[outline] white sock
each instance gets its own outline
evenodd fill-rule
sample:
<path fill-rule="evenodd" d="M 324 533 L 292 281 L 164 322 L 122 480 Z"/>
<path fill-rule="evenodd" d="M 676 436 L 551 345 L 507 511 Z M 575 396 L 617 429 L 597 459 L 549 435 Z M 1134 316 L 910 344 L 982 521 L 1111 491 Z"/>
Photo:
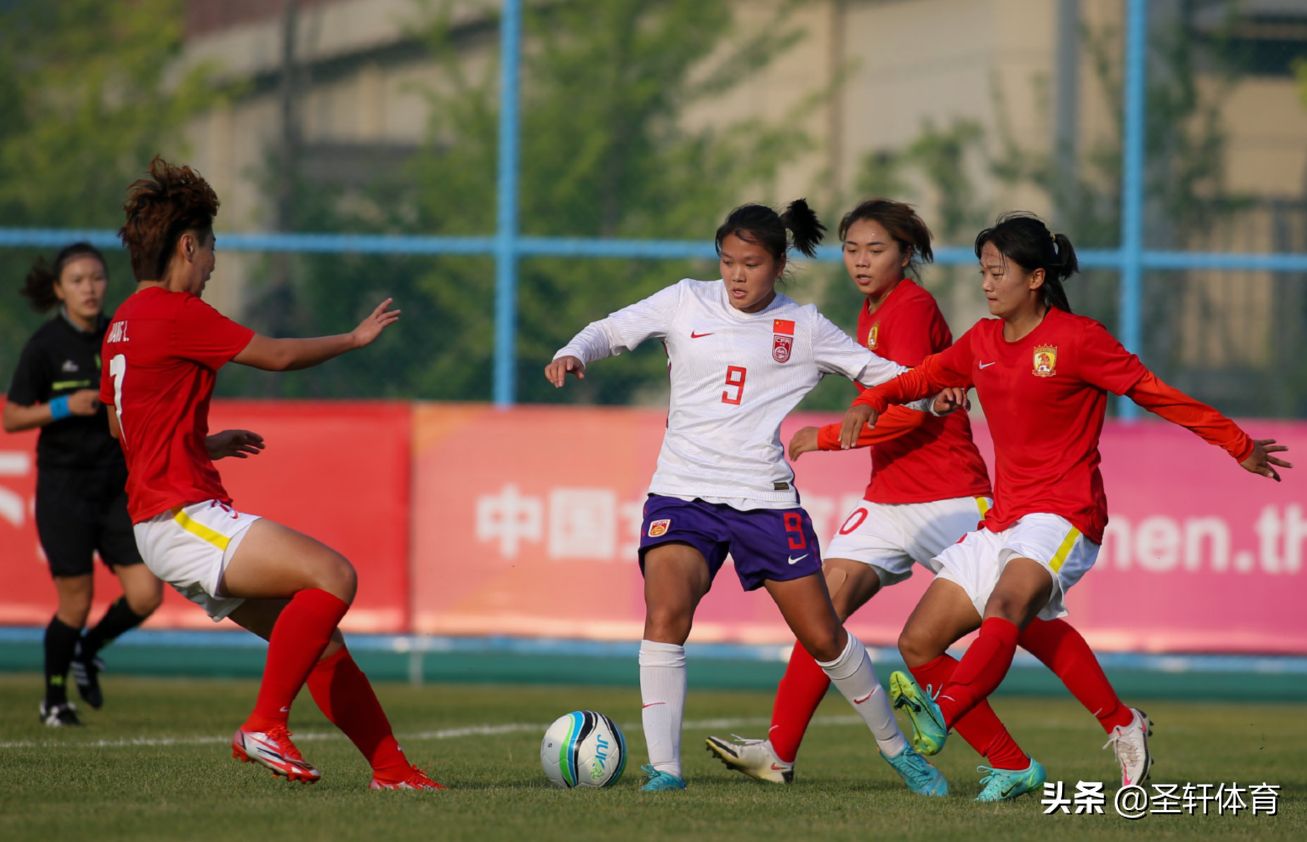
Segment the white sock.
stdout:
<path fill-rule="evenodd" d="M 642 640 L 639 656 L 643 727 L 651 765 L 656 769 L 682 778 L 680 759 L 681 732 L 687 688 L 686 664 L 684 647 L 680 645 Z"/>
<path fill-rule="evenodd" d="M 897 756 L 909 745 L 897 724 L 887 694 L 879 683 L 871 660 L 863 645 L 854 635 L 849 634 L 847 646 L 836 660 L 829 662 L 816 661 L 870 728 L 882 753 L 889 757 Z"/>

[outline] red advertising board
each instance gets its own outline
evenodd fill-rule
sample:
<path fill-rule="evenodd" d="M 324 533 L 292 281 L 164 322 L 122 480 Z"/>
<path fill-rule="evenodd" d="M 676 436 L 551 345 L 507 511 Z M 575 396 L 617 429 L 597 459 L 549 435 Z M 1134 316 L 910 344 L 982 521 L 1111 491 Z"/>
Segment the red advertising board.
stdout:
<path fill-rule="evenodd" d="M 213 407 L 213 428 L 251 428 L 265 435 L 269 448 L 257 458 L 219 463 L 237 505 L 304 531 L 348 555 L 360 572 L 360 591 L 345 627 L 352 631 L 638 639 L 643 625 L 643 591 L 636 556 L 643 501 L 664 431 L 665 414 L 660 410 L 583 407 L 519 407 L 502 411 L 485 405 L 220 401 Z M 1307 479 L 1290 469 L 1278 485 L 1242 471 L 1226 455 L 1186 431 L 1153 419 L 1134 424 L 1109 423 L 1102 434 L 1103 468 L 1112 519 L 1096 566 L 1069 595 L 1070 620 L 1104 651 L 1307 653 L 1307 630 L 1297 608 L 1307 580 L 1303 556 L 1307 533 Z M 0 624 L 45 625 L 54 607 L 54 595 L 32 522 L 35 433 L 0 437 Z M 744 593 L 728 564 L 700 608 L 691 640 L 789 644 L 790 636 L 765 592 Z M 804 501 L 824 544 L 859 500 L 870 462 L 865 452 L 807 454 L 795 465 Z M 930 578 L 920 569 L 909 581 L 884 591 L 848 623 L 868 644 L 891 645 Z M 1307 423 L 1249 420 L 1249 432 L 1290 444 L 1292 455 L 1307 452 Z M 170 592 L 152 627 L 213 628 L 203 614 Z M 97 605 L 100 610 L 119 592 L 111 576 L 98 570 Z M 786 421 L 783 440 L 801 425 L 825 423 L 837 416 L 799 414 Z M 991 456 L 986 426 L 976 424 L 981 451 Z"/>
<path fill-rule="evenodd" d="M 636 639 L 643 621 L 642 583 L 636 560 L 641 505 L 662 437 L 665 414 L 658 410 L 541 407 L 507 410 L 429 405 L 414 411 L 414 623 L 418 632 L 446 634 L 497 634 Z M 1112 520 L 1097 565 L 1069 595 L 1070 618 L 1096 646 L 1114 651 L 1307 652 L 1307 631 L 1296 606 L 1304 592 L 1303 543 L 1307 538 L 1306 479 L 1286 470 L 1283 484 L 1243 472 L 1227 455 L 1184 430 L 1152 419 L 1135 424 L 1109 423 L 1102 436 L 1103 466 Z M 691 640 L 786 644 L 791 638 L 766 593 L 745 593 L 727 566 L 699 608 Z M 870 465 L 867 453 L 809 453 L 795 465 L 804 501 L 824 544 L 860 499 Z M 906 583 L 886 589 L 848 625 L 869 644 L 892 645 L 930 577 L 920 570 Z M 1300 454 L 1307 449 L 1307 424 L 1251 420 L 1244 425 L 1255 435 L 1280 439 Z M 837 416 L 799 414 L 786 421 L 783 440 L 802 425 L 826 423 Z M 992 465 L 987 428 L 976 424 L 980 445 Z"/>
<path fill-rule="evenodd" d="M 254 458 L 218 462 L 225 485 L 239 509 L 266 516 L 304 532 L 345 554 L 359 571 L 359 592 L 343 626 L 347 631 L 402 632 L 409 628 L 408 573 L 408 516 L 411 431 L 409 405 L 404 403 L 350 402 L 215 401 L 210 415 L 211 429 L 245 428 L 263 434 L 268 449 Z M 55 609 L 55 596 L 32 517 L 36 476 L 34 432 L 0 437 L 0 624 L 45 625 Z M 206 614 L 166 588 L 165 603 L 148 623 L 154 628 L 214 628 Z M 121 592 L 113 576 L 97 562 L 94 618 Z"/>

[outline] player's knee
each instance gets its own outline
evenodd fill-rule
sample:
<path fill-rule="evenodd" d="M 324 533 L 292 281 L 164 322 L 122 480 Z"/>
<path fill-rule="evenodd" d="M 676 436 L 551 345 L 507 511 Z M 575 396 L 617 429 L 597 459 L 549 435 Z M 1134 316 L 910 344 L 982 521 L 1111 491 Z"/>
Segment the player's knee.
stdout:
<path fill-rule="evenodd" d="M 124 596 L 130 609 L 139 617 L 147 617 L 154 613 L 161 605 L 163 598 L 162 587 L 156 587 L 130 592 L 125 592 Z"/>
<path fill-rule="evenodd" d="M 843 652 L 843 647 L 836 635 L 828 634 L 822 634 L 804 645 L 815 660 L 828 663 L 837 660 Z"/>
<path fill-rule="evenodd" d="M 350 562 L 342 556 L 332 553 L 332 557 L 329 562 L 323 564 L 318 577 L 317 587 L 330 593 L 348 603 L 352 603 L 357 591 L 358 580 L 357 573 Z"/>
<path fill-rule="evenodd" d="M 940 653 L 933 651 L 937 648 L 928 636 L 909 626 L 901 632 L 898 641 L 898 647 L 901 655 L 908 666 L 916 666 L 926 663 L 935 657 Z"/>
<path fill-rule="evenodd" d="M 683 643 L 688 637 L 692 623 L 690 614 L 676 607 L 664 606 L 649 606 L 646 615 L 644 638 L 660 642 Z"/>

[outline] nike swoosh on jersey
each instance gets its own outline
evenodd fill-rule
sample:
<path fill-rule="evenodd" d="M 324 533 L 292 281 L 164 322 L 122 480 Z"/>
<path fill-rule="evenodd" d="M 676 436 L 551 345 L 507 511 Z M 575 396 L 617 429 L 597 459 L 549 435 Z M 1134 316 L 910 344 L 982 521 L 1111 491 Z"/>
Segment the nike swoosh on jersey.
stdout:
<path fill-rule="evenodd" d="M 713 332 L 703 333 L 697 333 L 692 331 L 690 338 L 700 338 L 713 335 Z"/>
<path fill-rule="evenodd" d="M 808 557 L 809 554 L 805 554 L 797 558 L 789 557 L 787 562 L 792 565 Z"/>
<path fill-rule="evenodd" d="M 978 368 L 983 369 L 995 365 L 996 361 L 995 362 L 983 363 L 979 363 Z"/>
<path fill-rule="evenodd" d="M 861 704 L 865 702 L 870 699 L 875 692 L 874 689 L 862 698 L 853 700 L 854 704 Z"/>

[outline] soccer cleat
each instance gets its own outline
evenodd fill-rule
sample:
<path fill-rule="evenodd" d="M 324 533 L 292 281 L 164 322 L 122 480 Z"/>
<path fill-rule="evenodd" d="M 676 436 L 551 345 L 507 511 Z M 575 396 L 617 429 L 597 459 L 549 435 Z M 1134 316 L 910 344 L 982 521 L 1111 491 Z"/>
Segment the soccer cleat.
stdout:
<path fill-rule="evenodd" d="M 320 772 L 305 760 L 290 739 L 291 733 L 285 725 L 278 724 L 263 732 L 245 730 L 243 726 L 236 731 L 232 742 L 233 758 L 246 762 L 255 762 L 269 769 L 277 776 L 282 776 L 293 782 L 314 783 L 321 778 Z"/>
<path fill-rule="evenodd" d="M 881 755 L 902 778 L 912 793 L 927 796 L 947 796 L 949 792 L 948 784 L 942 773 L 909 745 L 898 755 L 891 757 L 881 752 Z"/>
<path fill-rule="evenodd" d="M 403 779 L 396 781 L 383 780 L 374 776 L 369 785 L 369 790 L 446 790 L 446 787 L 429 778 L 426 773 L 415 765 L 411 765 L 408 773 Z"/>
<path fill-rule="evenodd" d="M 100 709 L 103 704 L 103 697 L 98 678 L 98 673 L 104 669 L 104 662 L 95 656 L 88 658 L 83 656 L 81 642 L 78 642 L 70 667 L 72 675 L 79 692 L 84 701 L 94 709 Z"/>
<path fill-rule="evenodd" d="M 1122 786 L 1141 785 L 1149 776 L 1153 761 L 1148 744 L 1148 737 L 1152 735 L 1152 723 L 1146 714 L 1138 709 L 1130 708 L 1134 717 L 1129 725 L 1114 728 L 1103 748 L 1112 746 L 1122 773 Z"/>
<path fill-rule="evenodd" d="M 46 702 L 42 701 L 39 707 L 39 717 L 42 723 L 48 727 L 82 727 L 82 723 L 75 712 L 75 705 L 67 702 L 50 707 Z"/>
<path fill-rule="evenodd" d="M 948 734 L 942 714 L 931 693 L 933 688 L 928 686 L 924 692 L 910 674 L 895 670 L 890 677 L 890 694 L 894 709 L 904 709 L 909 717 L 913 732 L 911 741 L 917 752 L 925 756 L 935 755 L 943 748 Z"/>
<path fill-rule="evenodd" d="M 1014 799 L 1021 795 L 1041 788 L 1047 777 L 1044 767 L 1032 757 L 1029 766 L 1023 770 L 1005 770 L 982 766 L 977 767 L 977 771 L 991 773 L 981 779 L 982 791 L 974 800 L 978 802 L 1000 802 Z"/>
<path fill-rule="evenodd" d="M 638 789 L 645 792 L 672 790 L 686 790 L 686 782 L 681 778 L 666 772 L 658 771 L 651 765 L 647 764 L 641 767 L 646 782 Z"/>
<path fill-rule="evenodd" d="M 746 739 L 732 734 L 736 742 L 732 743 L 717 737 L 710 737 L 706 739 L 707 749 L 719 759 L 729 768 L 740 772 L 760 781 L 782 784 L 792 783 L 794 778 L 794 764 L 781 761 L 776 755 L 769 740 Z"/>

